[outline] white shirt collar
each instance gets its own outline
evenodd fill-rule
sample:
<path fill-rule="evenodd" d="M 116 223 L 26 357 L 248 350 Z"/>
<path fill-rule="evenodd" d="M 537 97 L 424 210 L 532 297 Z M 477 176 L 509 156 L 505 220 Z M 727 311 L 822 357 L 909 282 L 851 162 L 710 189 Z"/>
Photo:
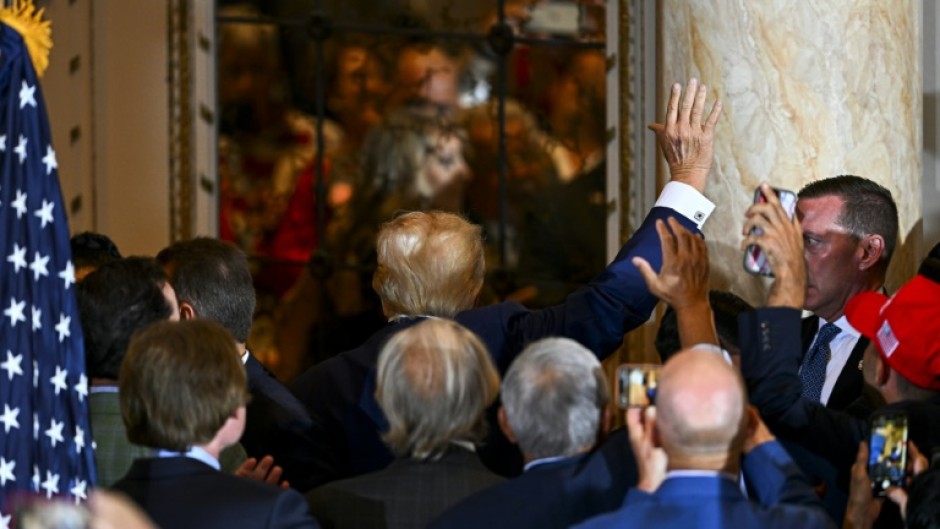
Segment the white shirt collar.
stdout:
<path fill-rule="evenodd" d="M 186 452 L 178 452 L 166 450 L 157 450 L 157 458 L 186 457 L 200 461 L 212 467 L 217 470 L 221 469 L 219 461 L 202 448 L 195 445 Z"/>
<path fill-rule="evenodd" d="M 666 479 L 686 477 L 720 477 L 731 480 L 733 482 L 737 482 L 738 480 L 737 476 L 726 472 L 714 471 L 706 470 L 678 469 L 669 471 L 666 474 Z"/>
<path fill-rule="evenodd" d="M 857 339 L 861 336 L 860 332 L 853 327 L 849 322 L 845 314 L 843 314 L 834 324 L 840 329 L 840 333 L 833 339 L 840 340 L 849 337 Z M 819 316 L 819 326 L 820 328 L 828 322 L 823 318 Z"/>
<path fill-rule="evenodd" d="M 531 461 L 525 464 L 524 468 L 524 472 L 528 471 L 536 466 L 547 464 L 567 459 L 569 456 L 556 456 L 552 457 L 549 457 L 537 459 Z"/>

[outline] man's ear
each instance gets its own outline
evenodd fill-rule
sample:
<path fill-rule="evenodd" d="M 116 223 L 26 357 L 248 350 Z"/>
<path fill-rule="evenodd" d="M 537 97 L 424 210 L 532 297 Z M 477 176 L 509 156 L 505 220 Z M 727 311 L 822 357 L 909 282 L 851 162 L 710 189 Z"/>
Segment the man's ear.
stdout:
<path fill-rule="evenodd" d="M 857 251 L 859 269 L 865 271 L 879 264 L 885 251 L 885 243 L 884 238 L 880 235 L 867 235 L 859 243 Z"/>
<path fill-rule="evenodd" d="M 189 303 L 185 302 L 179 302 L 180 320 L 189 320 L 196 319 L 197 315 L 195 309 Z"/>
<path fill-rule="evenodd" d="M 892 369 L 885 359 L 880 354 L 875 357 L 877 358 L 876 362 L 874 375 L 875 379 L 874 381 L 877 387 L 883 387 L 887 382 L 890 376 Z"/>
<path fill-rule="evenodd" d="M 500 406 L 498 413 L 498 423 L 501 430 L 509 441 L 513 444 L 517 444 L 517 441 L 512 431 L 508 421 L 504 407 Z"/>

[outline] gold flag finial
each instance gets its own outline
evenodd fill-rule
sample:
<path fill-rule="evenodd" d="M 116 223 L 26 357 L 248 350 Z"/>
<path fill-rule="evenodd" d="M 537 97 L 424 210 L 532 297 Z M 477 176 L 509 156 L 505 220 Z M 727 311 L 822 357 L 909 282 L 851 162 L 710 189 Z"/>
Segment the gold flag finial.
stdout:
<path fill-rule="evenodd" d="M 0 9 L 0 22 L 15 29 L 22 37 L 25 43 L 37 75 L 41 78 L 49 63 L 49 54 L 52 47 L 51 30 L 51 22 L 43 19 L 44 8 L 37 10 L 32 0 L 13 0 L 11 6 Z"/>

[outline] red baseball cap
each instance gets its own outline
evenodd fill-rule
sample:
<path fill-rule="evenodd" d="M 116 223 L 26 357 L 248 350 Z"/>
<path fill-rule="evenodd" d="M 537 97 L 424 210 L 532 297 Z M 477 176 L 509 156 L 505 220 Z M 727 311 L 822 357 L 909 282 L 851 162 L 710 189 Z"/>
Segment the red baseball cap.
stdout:
<path fill-rule="evenodd" d="M 940 390 L 940 283 L 918 274 L 890 298 L 878 292 L 864 292 L 853 297 L 846 306 L 846 316 L 850 324 L 864 336 L 871 340 L 893 370 L 918 387 L 933 390 Z"/>

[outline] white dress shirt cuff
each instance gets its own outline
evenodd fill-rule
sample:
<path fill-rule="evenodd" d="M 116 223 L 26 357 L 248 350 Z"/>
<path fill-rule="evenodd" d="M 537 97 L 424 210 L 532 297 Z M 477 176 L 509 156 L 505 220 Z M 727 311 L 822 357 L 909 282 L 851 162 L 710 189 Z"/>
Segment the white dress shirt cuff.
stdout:
<path fill-rule="evenodd" d="M 713 211 L 717 206 L 690 185 L 673 181 L 667 183 L 660 194 L 655 206 L 670 208 L 696 223 L 699 230 Z"/>

